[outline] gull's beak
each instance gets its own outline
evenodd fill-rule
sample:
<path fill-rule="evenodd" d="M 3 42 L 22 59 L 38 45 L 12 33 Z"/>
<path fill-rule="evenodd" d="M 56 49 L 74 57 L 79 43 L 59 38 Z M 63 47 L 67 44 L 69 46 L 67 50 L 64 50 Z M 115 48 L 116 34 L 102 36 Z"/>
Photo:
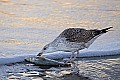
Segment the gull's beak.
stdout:
<path fill-rule="evenodd" d="M 37 56 L 41 56 L 43 53 L 44 52 L 40 52 Z"/>

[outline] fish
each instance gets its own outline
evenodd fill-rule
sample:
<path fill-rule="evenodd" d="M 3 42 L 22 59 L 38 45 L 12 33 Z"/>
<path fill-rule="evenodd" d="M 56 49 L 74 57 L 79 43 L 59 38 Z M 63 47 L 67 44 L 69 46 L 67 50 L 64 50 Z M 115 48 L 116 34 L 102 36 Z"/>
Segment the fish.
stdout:
<path fill-rule="evenodd" d="M 71 64 L 70 63 L 66 63 L 59 61 L 54 60 L 43 57 L 29 57 L 24 60 L 31 63 L 33 63 L 34 65 L 41 66 L 49 66 L 53 67 L 55 66 L 58 67 L 56 66 L 60 67 L 64 67 L 71 66 Z"/>

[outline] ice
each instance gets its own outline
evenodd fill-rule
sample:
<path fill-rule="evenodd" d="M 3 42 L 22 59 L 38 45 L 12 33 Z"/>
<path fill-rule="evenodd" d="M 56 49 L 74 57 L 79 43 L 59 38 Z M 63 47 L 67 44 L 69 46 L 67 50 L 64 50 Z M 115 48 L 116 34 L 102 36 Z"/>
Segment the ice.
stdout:
<path fill-rule="evenodd" d="M 97 56 L 95 57 L 106 56 L 115 55 L 119 55 L 120 53 L 120 49 L 116 50 L 106 51 L 80 51 L 80 55 L 79 53 L 78 57 L 94 57 Z M 48 58 L 54 59 L 58 59 L 67 58 L 71 56 L 73 54 L 69 52 L 55 52 L 53 53 L 43 55 Z"/>
<path fill-rule="evenodd" d="M 82 58 L 83 57 L 96 57 L 105 56 L 116 55 L 120 55 L 120 49 L 116 49 L 118 50 L 103 51 L 80 51 L 80 54 L 77 56 Z M 26 59 L 28 57 L 32 57 L 36 56 L 36 54 L 32 54 L 30 55 L 26 55 L 18 56 L 20 55 L 16 56 L 8 57 L 4 58 L 0 58 L 0 66 L 2 64 L 6 64 L 20 62 L 24 61 L 24 59 Z M 72 53 L 70 52 L 65 52 L 59 51 L 61 52 L 56 52 L 47 54 L 43 54 L 43 56 L 44 56 L 51 59 L 61 59 L 70 57 Z"/>
<path fill-rule="evenodd" d="M 3 58 L 0 58 L 0 65 L 3 64 L 8 64 L 13 63 L 20 62 L 24 61 L 25 58 L 31 56 L 29 57 L 34 56 L 36 55 L 24 55 L 22 56 L 15 56 Z"/>

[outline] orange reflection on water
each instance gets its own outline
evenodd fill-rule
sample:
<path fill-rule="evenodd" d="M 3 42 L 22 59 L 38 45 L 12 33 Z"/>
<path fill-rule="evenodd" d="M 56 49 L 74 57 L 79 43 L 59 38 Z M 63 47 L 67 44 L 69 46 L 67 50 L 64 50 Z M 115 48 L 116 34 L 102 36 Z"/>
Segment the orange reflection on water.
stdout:
<path fill-rule="evenodd" d="M 6 14 L 11 15 L 15 15 L 15 13 L 14 12 L 4 11 L 0 10 L 0 14 Z"/>
<path fill-rule="evenodd" d="M 120 12 L 113 12 L 113 14 L 118 15 L 120 15 Z"/>
<path fill-rule="evenodd" d="M 11 1 L 9 0 L 0 0 L 0 2 L 7 3 L 11 3 Z"/>
<path fill-rule="evenodd" d="M 30 18 L 32 17 L 26 18 L 17 18 L 20 20 L 29 21 L 33 23 L 33 22 L 37 22 L 44 23 L 50 25 L 56 26 L 60 26 L 63 27 L 61 26 L 66 27 L 73 27 L 86 26 L 94 24 L 98 24 L 99 23 L 88 21 L 90 20 L 79 20 L 81 21 L 73 19 L 70 17 L 66 15 L 56 15 L 58 16 L 52 15 L 48 15 L 50 16 L 39 18 Z"/>
<path fill-rule="evenodd" d="M 0 43 L 4 43 L 15 44 L 27 44 L 24 42 L 22 42 L 14 40 L 0 40 Z"/>
<path fill-rule="evenodd" d="M 69 0 L 55 0 L 53 1 L 61 5 L 61 7 L 66 8 L 86 8 L 95 7 L 95 5 L 85 4 L 86 3 L 82 4 L 77 3 L 77 1 Z M 94 2 L 96 0 L 91 0 L 93 1 L 89 0 L 90 2 Z"/>
<path fill-rule="evenodd" d="M 20 20 L 31 21 L 37 21 L 35 22 L 39 21 L 43 21 L 42 17 L 41 19 L 39 18 L 35 18 L 29 17 L 31 18 L 17 18 Z"/>
<path fill-rule="evenodd" d="M 26 45 L 28 47 L 24 49 L 31 49 L 35 47 L 40 47 L 41 46 L 42 47 L 45 43 L 41 41 L 37 42 L 39 41 L 26 41 L 28 42 L 24 41 L 20 41 L 12 39 L 8 40 L 0 40 L 0 44 L 5 44 L 10 45 L 8 44 L 13 45 Z"/>

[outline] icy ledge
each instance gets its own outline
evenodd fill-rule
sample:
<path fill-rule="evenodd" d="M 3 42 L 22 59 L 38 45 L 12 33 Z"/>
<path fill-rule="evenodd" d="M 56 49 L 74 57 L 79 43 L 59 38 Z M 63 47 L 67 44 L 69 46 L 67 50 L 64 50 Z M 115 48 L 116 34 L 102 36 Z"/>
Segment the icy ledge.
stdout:
<path fill-rule="evenodd" d="M 80 58 L 85 57 L 96 57 L 103 56 L 116 55 L 120 55 L 120 49 L 116 50 L 106 51 L 88 51 L 86 52 L 80 51 L 80 55 L 79 53 L 78 57 L 82 57 Z M 0 58 L 0 66 L 2 64 L 6 64 L 20 62 L 24 61 L 25 58 L 30 57 L 37 56 L 34 54 L 30 54 L 32 55 L 27 55 L 17 56 L 2 58 Z M 55 53 L 44 54 L 45 57 L 52 59 L 59 59 L 66 58 L 71 56 L 71 53 L 69 52 L 53 52 Z"/>
<path fill-rule="evenodd" d="M 76 57 L 82 58 L 87 57 L 85 58 L 90 57 L 95 57 L 108 56 L 116 55 L 120 55 L 120 49 L 116 50 L 106 51 L 86 51 L 88 52 L 84 51 L 80 51 L 79 55 Z M 45 54 L 43 55 L 46 57 L 52 59 L 60 59 L 70 57 L 72 53 L 68 52 L 53 52 L 55 53 Z"/>

